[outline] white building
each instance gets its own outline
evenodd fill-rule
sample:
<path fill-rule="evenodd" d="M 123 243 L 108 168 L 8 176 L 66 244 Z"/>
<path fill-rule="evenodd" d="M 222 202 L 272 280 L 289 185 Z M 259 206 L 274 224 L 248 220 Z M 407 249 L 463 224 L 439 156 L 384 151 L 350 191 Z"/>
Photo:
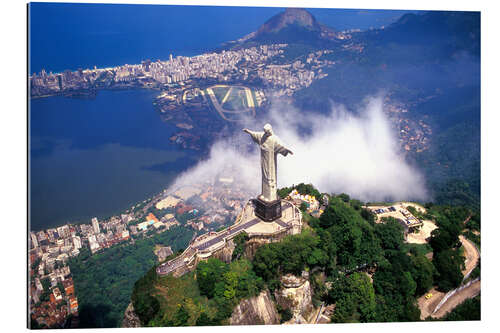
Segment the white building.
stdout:
<path fill-rule="evenodd" d="M 74 236 L 73 239 L 73 245 L 75 249 L 80 249 L 82 246 L 81 242 L 81 238 L 78 236 Z"/>
<path fill-rule="evenodd" d="M 92 224 L 93 230 L 95 234 L 99 234 L 100 233 L 100 229 L 98 220 L 95 216 L 93 219 L 92 217 Z"/>
<path fill-rule="evenodd" d="M 58 227 L 57 230 L 58 233 L 60 238 L 66 238 L 70 236 L 70 230 L 68 225 L 63 225 L 65 226 Z"/>
<path fill-rule="evenodd" d="M 35 285 L 37 290 L 39 291 L 43 291 L 43 287 L 39 278 L 37 276 L 35 279 Z"/>
<path fill-rule="evenodd" d="M 121 235 L 123 239 L 129 238 L 129 231 L 127 230 L 123 230 L 125 231 L 122 231 Z"/>
<path fill-rule="evenodd" d="M 96 239 L 96 237 L 95 235 L 91 235 L 88 237 L 89 245 L 90 249 L 92 253 L 93 253 L 99 249 L 99 245 Z"/>
<path fill-rule="evenodd" d="M 30 232 L 31 241 L 32 241 L 33 248 L 37 248 L 38 246 L 38 240 L 35 233 L 34 232 Z"/>

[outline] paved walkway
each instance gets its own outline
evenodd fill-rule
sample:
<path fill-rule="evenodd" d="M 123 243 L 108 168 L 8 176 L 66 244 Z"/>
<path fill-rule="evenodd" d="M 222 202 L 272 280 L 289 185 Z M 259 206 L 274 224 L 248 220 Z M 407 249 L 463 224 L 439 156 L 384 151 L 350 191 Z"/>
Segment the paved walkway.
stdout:
<path fill-rule="evenodd" d="M 249 221 L 232 228 L 231 227 L 225 230 L 225 232 L 205 242 L 200 244 L 193 247 L 194 249 L 203 250 L 207 249 L 213 245 L 223 241 L 224 239 L 229 237 L 237 233 L 243 229 L 249 228 L 250 227 L 260 222 L 261 222 L 261 220 L 257 218 L 256 218 Z"/>
<path fill-rule="evenodd" d="M 449 312 L 466 299 L 474 297 L 480 292 L 480 281 L 458 292 L 444 303 L 440 309 L 435 313 L 433 314 L 434 310 L 440 302 L 446 295 L 446 293 L 440 292 L 434 288 L 427 292 L 434 294 L 430 299 L 426 299 L 424 294 L 418 300 L 418 305 L 421 311 L 421 319 L 424 320 L 427 316 L 431 316 L 435 318 L 440 318 Z M 476 266 L 480 257 L 480 254 L 475 245 L 469 240 L 460 234 L 459 238 L 465 249 L 465 268 L 462 272 L 465 277 L 469 275 Z"/>
<path fill-rule="evenodd" d="M 294 220 L 293 216 L 290 220 L 288 224 L 281 218 L 271 222 L 263 222 L 260 218 L 255 217 L 246 222 L 237 224 L 229 227 L 212 238 L 203 239 L 190 245 L 186 250 L 186 251 L 179 256 L 167 262 L 160 265 L 157 269 L 157 274 L 164 275 L 170 273 L 188 264 L 188 261 L 195 255 L 197 251 L 204 251 L 217 244 L 225 242 L 228 238 L 231 238 L 243 230 L 247 230 L 260 223 L 266 223 L 264 224 L 275 223 L 280 227 L 286 229 L 292 228 Z M 288 202 L 282 202 L 282 211 L 284 212 L 289 209 L 294 209 L 292 205 Z M 203 237 L 203 235 L 197 238 L 199 239 Z M 296 215 L 292 212 L 292 216 Z"/>
<path fill-rule="evenodd" d="M 212 238 L 203 239 L 190 245 L 186 251 L 178 257 L 160 265 L 157 269 L 158 274 L 162 275 L 170 273 L 178 269 L 187 264 L 187 260 L 193 257 L 197 251 L 204 251 L 215 245 L 226 242 L 224 241 L 231 238 L 243 230 L 246 230 L 260 223 L 276 223 L 280 227 L 287 229 L 292 227 L 292 223 L 287 223 L 281 218 L 271 222 L 264 222 L 258 218 L 254 217 L 249 221 L 235 225 L 229 227 Z M 282 210 L 285 211 L 288 209 L 294 209 L 292 205 L 287 202 L 282 202 Z M 293 222 L 294 218 L 291 218 L 289 222 Z"/>
<path fill-rule="evenodd" d="M 476 266 L 479 260 L 480 254 L 476 246 L 468 239 L 462 235 L 461 236 L 460 234 L 459 239 L 464 247 L 465 263 L 465 268 L 462 272 L 465 278 L 466 277 L 472 272 L 472 271 Z"/>
<path fill-rule="evenodd" d="M 456 293 L 447 300 L 439 310 L 432 314 L 431 317 L 436 318 L 441 318 L 450 312 L 456 307 L 468 299 L 476 296 L 480 293 L 481 289 L 481 281 L 479 280 L 466 288 Z"/>

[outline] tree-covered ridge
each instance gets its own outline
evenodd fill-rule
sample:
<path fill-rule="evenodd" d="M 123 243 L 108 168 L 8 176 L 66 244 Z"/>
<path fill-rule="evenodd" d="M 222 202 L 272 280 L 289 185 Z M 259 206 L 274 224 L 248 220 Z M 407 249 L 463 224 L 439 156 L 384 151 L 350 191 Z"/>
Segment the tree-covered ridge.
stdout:
<path fill-rule="evenodd" d="M 292 190 L 296 189 L 300 194 L 306 195 L 306 194 L 314 196 L 318 201 L 322 201 L 321 194 L 312 184 L 307 184 L 301 183 L 299 184 L 294 186 L 281 188 L 282 189 L 278 189 L 278 195 L 282 198 L 284 198 L 288 196 Z"/>
<path fill-rule="evenodd" d="M 474 220 L 478 218 L 477 214 L 464 207 L 436 206 L 429 206 L 428 213 L 434 217 L 438 227 L 431 234 L 431 239 L 429 243 L 433 250 L 433 263 L 437 271 L 438 281 L 437 285 L 439 290 L 446 292 L 459 286 L 464 278 L 462 271 L 464 267 L 464 258 L 461 253 L 461 244 L 459 240 L 459 236 L 463 231 L 465 227 L 465 221 L 474 217 Z"/>
<path fill-rule="evenodd" d="M 123 244 L 109 248 L 102 252 L 91 256 L 87 249 L 82 249 L 81 254 L 74 258 L 70 259 L 69 264 L 73 277 L 80 307 L 79 313 L 80 327 L 92 328 L 97 327 L 119 327 L 123 318 L 123 314 L 129 303 L 135 282 L 149 270 L 155 263 L 156 258 L 153 251 L 156 244 L 169 245 L 175 251 L 185 248 L 192 236 L 192 231 L 181 227 L 173 227 L 167 232 L 156 234 L 149 238 L 140 239 L 131 244 Z"/>
<path fill-rule="evenodd" d="M 304 271 L 309 272 L 309 279 L 314 290 L 313 303 L 336 304 L 331 322 L 377 322 L 420 321 L 420 312 L 416 300 L 436 285 L 439 290 L 447 291 L 459 285 L 463 278 L 461 270 L 463 262 L 458 236 L 464 231 L 464 221 L 470 222 L 469 231 L 480 226 L 480 215 L 462 207 L 436 206 L 428 204 L 425 216 L 420 213 L 420 217 L 435 220 L 439 228 L 432 233 L 430 244 L 405 244 L 403 228 L 396 219 L 388 218 L 377 224 L 373 215 L 360 201 L 343 194 L 328 197 L 328 205 L 319 219 L 303 212 L 305 225 L 301 234 L 286 237 L 279 242 L 260 245 L 252 259 L 244 258 L 244 243 L 248 237 L 244 235 L 236 242 L 238 250 L 230 265 L 214 258 L 199 264 L 196 271 L 177 279 L 168 275 L 162 283 L 154 282 L 159 289 L 181 283 L 175 281 L 189 281 L 190 291 L 194 296 L 183 298 L 171 297 L 171 302 L 178 302 L 179 307 L 167 314 L 159 307 L 158 313 L 141 319 L 149 326 L 204 325 L 218 325 L 226 323 L 234 308 L 242 299 L 257 295 L 262 290 L 268 289 L 272 291 L 281 288 L 280 278 L 286 274 L 302 275 Z M 156 304 L 149 297 L 157 297 L 160 304 L 166 300 L 153 292 L 149 286 L 142 303 Z M 283 321 L 291 315 L 285 309 L 277 308 Z M 432 261 L 426 256 L 431 250 L 434 256 Z"/>
<path fill-rule="evenodd" d="M 250 261 L 246 259 L 239 259 L 228 264 L 211 257 L 208 261 L 199 263 L 195 271 L 178 278 L 170 276 L 158 276 L 153 269 L 136 282 L 131 299 L 136 313 L 144 326 L 163 326 L 222 325 L 227 324 L 227 320 L 230 316 L 234 307 L 243 299 L 255 296 L 264 288 L 264 281 L 255 274 Z"/>
<path fill-rule="evenodd" d="M 332 322 L 367 322 L 374 321 L 374 317 L 376 306 L 375 291 L 368 275 L 362 273 L 356 272 L 350 275 L 342 275 L 336 280 L 326 298 L 329 303 L 336 304 L 336 310 L 333 315 Z"/>
<path fill-rule="evenodd" d="M 331 111 L 331 100 L 344 105 L 354 113 L 365 96 L 374 96 L 383 91 L 390 102 L 401 103 L 407 111 L 404 117 L 408 120 L 418 122 L 422 120 L 433 129 L 428 142 L 428 149 L 408 152 L 406 158 L 417 166 L 425 175 L 426 181 L 436 203 L 443 205 L 463 205 L 480 208 L 480 41 L 480 12 L 428 12 L 421 15 L 410 14 L 384 29 L 376 29 L 353 34 L 349 42 L 358 47 L 337 48 L 333 53 L 325 55 L 325 59 L 335 61 L 336 65 L 324 69 L 327 76 L 296 92 L 293 97 L 297 109 L 327 113 Z"/>

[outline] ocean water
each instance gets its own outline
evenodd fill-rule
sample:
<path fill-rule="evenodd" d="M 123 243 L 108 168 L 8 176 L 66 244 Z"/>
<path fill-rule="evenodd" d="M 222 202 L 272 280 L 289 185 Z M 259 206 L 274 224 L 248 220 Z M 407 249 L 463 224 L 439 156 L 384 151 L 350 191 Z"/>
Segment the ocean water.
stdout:
<path fill-rule="evenodd" d="M 43 68 L 48 71 L 61 72 L 67 69 L 102 67 L 141 63 L 144 59 L 165 60 L 171 55 L 191 56 L 212 50 L 225 42 L 238 39 L 249 33 L 257 30 L 259 26 L 285 9 L 278 7 L 237 7 L 107 4 L 63 3 L 30 3 L 28 8 L 29 26 L 29 73 L 39 72 Z M 416 11 L 398 10 L 378 10 L 314 8 L 308 10 L 322 23 L 339 31 L 358 28 L 363 30 L 373 27 L 387 26 L 405 13 Z"/>
<path fill-rule="evenodd" d="M 30 57 L 30 73 L 38 72 L 43 68 L 48 71 L 61 72 L 67 69 L 102 67 L 141 63 L 144 59 L 158 60 L 168 60 L 170 54 L 186 56 L 192 56 L 215 49 L 222 43 L 240 38 L 256 29 L 268 19 L 284 9 L 278 8 L 198 6 L 144 5 L 42 3 L 30 3 L 29 7 Z"/>
<path fill-rule="evenodd" d="M 174 130 L 172 125 L 161 121 L 159 114 L 153 108 L 152 101 L 157 92 L 148 90 L 125 90 L 123 91 L 99 91 L 95 99 L 78 99 L 59 96 L 32 100 L 30 104 L 30 203 L 31 230 L 37 230 L 70 222 L 90 222 L 91 217 L 96 216 L 102 218 L 112 216 L 159 192 L 168 186 L 175 176 L 195 163 L 199 157 L 199 153 L 180 149 L 168 141 Z"/>

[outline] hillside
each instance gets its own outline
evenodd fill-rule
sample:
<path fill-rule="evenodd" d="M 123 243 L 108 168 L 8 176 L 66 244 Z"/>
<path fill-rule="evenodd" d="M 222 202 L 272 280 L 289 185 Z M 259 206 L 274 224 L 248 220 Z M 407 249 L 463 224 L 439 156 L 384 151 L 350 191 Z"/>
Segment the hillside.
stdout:
<path fill-rule="evenodd" d="M 428 245 L 409 244 L 405 242 L 403 227 L 394 219 L 388 218 L 377 224 L 376 218 L 370 210 L 363 208 L 363 203 L 343 194 L 338 196 L 329 196 L 329 205 L 319 219 L 303 212 L 303 216 L 308 225 L 301 234 L 288 236 L 280 242 L 260 245 L 252 257 L 245 250 L 245 238 L 237 242 L 243 246 L 228 264 L 214 258 L 199 264 L 195 271 L 178 278 L 156 275 L 154 268 L 136 282 L 132 296 L 132 303 L 143 326 L 172 326 L 209 325 L 316 322 L 320 317 L 333 322 L 377 322 L 420 321 L 420 311 L 416 300 L 433 287 L 445 293 L 461 284 L 463 277 L 461 269 L 464 260 L 458 237 L 464 230 L 464 221 L 472 212 L 461 207 L 428 206 L 424 216 L 413 210 L 420 218 L 433 219 L 439 227 L 432 234 Z M 315 316 L 319 309 L 333 309 L 328 315 Z M 468 228 L 478 228 L 478 215 L 473 215 L 475 223 L 467 224 Z M 431 250 L 435 259 L 429 261 L 427 253 Z M 310 184 L 305 190 L 315 191 Z"/>
<path fill-rule="evenodd" d="M 407 160 L 418 166 L 424 173 L 434 201 L 443 204 L 462 204 L 478 208 L 480 203 L 480 13 L 450 12 L 430 12 L 422 14 L 408 14 L 386 28 L 354 33 L 329 55 L 329 59 L 336 61 L 336 65 L 325 70 L 326 77 L 297 92 L 293 97 L 295 105 L 302 110 L 325 113 L 330 110 L 332 102 L 341 103 L 354 113 L 366 96 L 383 93 L 386 98 L 386 105 L 398 110 L 405 110 L 404 114 L 392 114 L 395 120 L 394 131 L 402 131 L 401 121 L 408 122 L 417 131 L 424 130 L 421 124 L 425 124 L 430 131 L 426 145 L 420 151 L 411 149 L 406 155 Z"/>
<path fill-rule="evenodd" d="M 288 43 L 283 55 L 272 61 L 277 65 L 286 65 L 298 60 L 305 60 L 308 54 L 322 50 L 333 51 L 322 56 L 322 60 L 331 61 L 335 64 L 324 68 L 321 79 L 313 81 L 311 85 L 299 90 L 290 97 L 295 107 L 312 115 L 329 113 L 333 105 L 342 104 L 351 112 L 356 113 L 366 97 L 383 94 L 387 113 L 393 119 L 393 130 L 401 138 L 401 149 L 407 161 L 417 166 L 425 174 L 427 188 L 432 192 L 430 200 L 442 204 L 465 205 L 475 208 L 480 206 L 480 49 L 481 40 L 479 12 L 430 11 L 419 14 L 407 14 L 387 27 L 356 32 L 339 32 L 318 22 L 306 9 L 287 9 L 268 20 L 255 31 L 234 42 L 225 44 L 226 48 L 236 49 L 257 46 L 268 43 Z M 413 132 L 413 140 L 401 136 L 401 130 Z M 416 148 L 407 149 L 405 145 L 419 142 Z"/>

